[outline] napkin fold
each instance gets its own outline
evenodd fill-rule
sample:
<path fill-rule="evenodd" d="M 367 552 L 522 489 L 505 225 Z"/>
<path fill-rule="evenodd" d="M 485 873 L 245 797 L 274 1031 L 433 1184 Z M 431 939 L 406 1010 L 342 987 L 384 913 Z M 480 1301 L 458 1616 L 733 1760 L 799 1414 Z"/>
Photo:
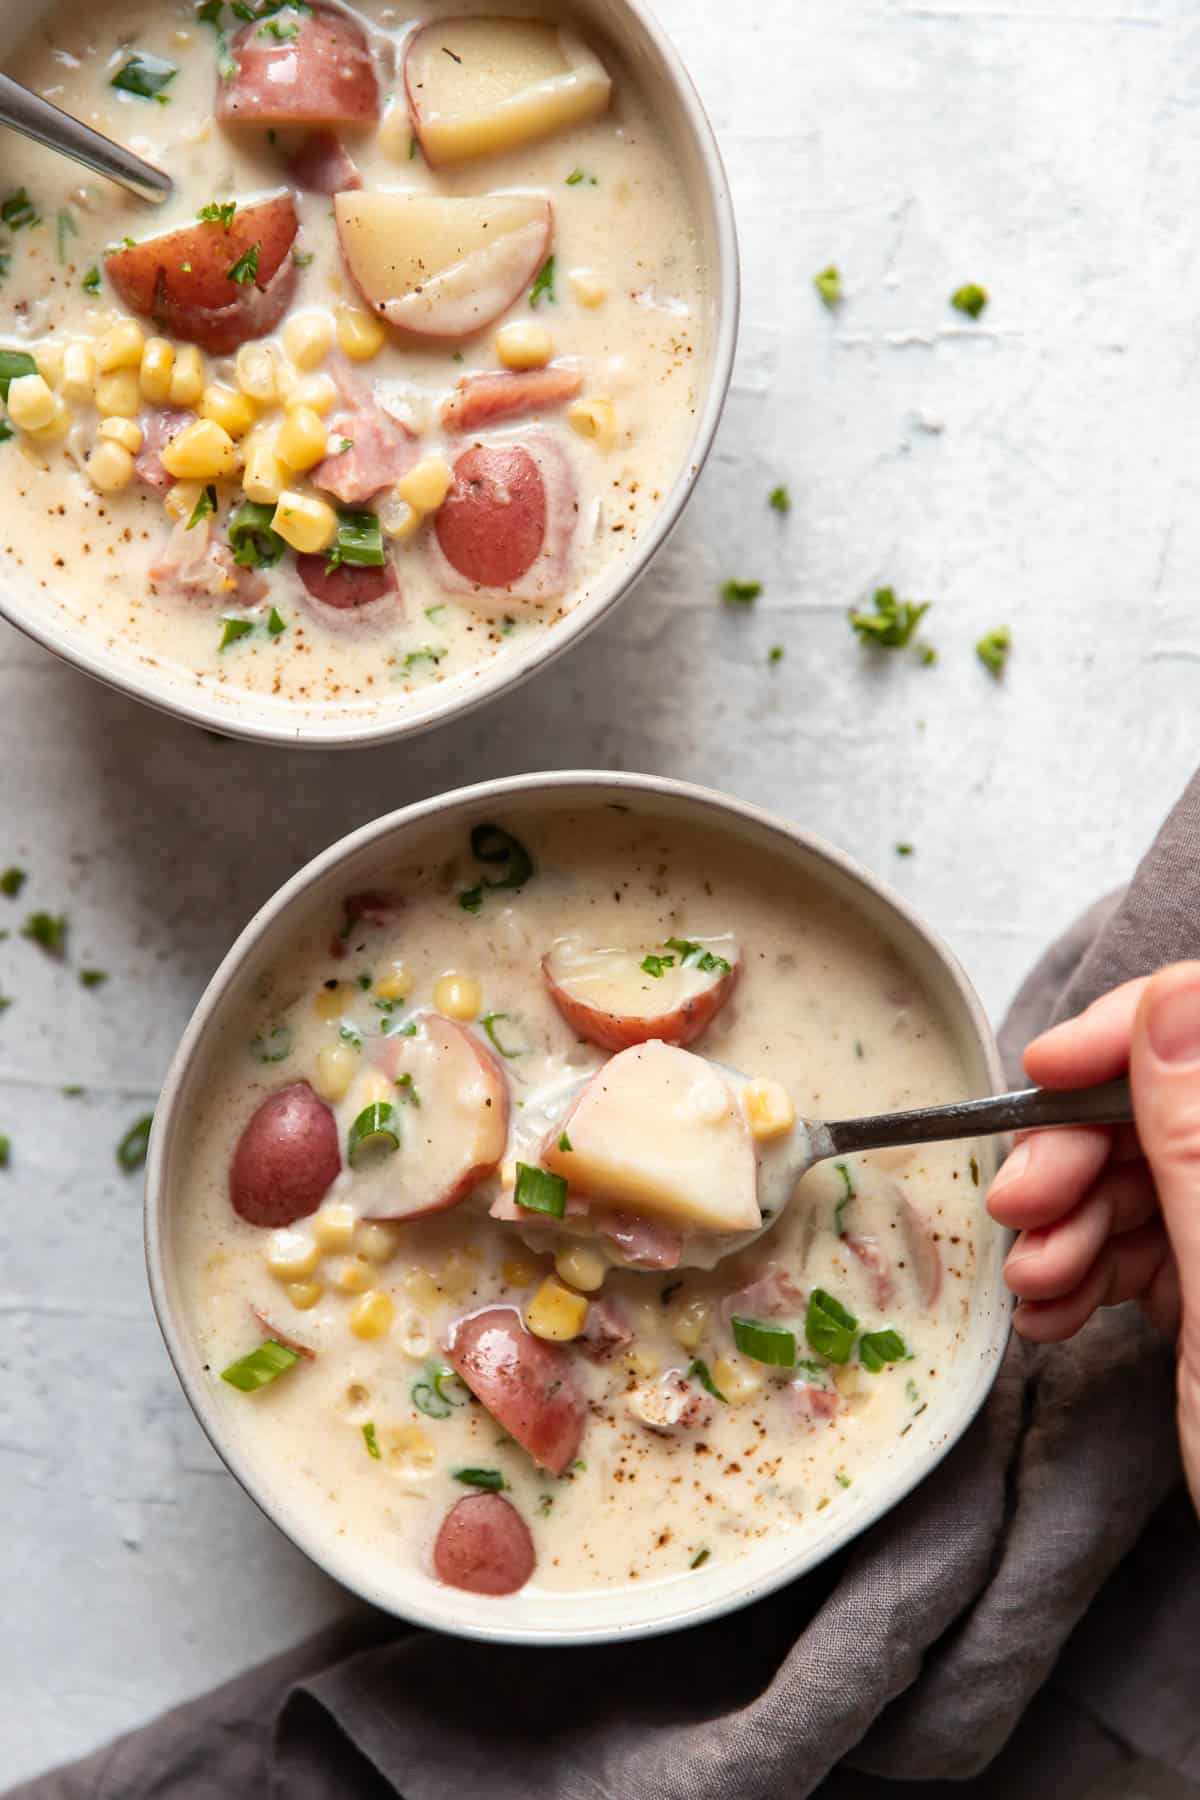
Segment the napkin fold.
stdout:
<path fill-rule="evenodd" d="M 981 1800 L 1061 1794 L 1072 1800 L 1199 1800 L 1200 1784 L 1200 1526 L 1181 1488 L 1173 1403 L 1174 1354 L 1129 1305 L 1099 1314 L 1071 1344 L 1036 1348 L 1012 1339 L 989 1402 L 941 1467 L 882 1522 L 814 1574 L 732 1616 L 667 1639 L 562 1652 L 482 1645 L 429 1634 L 363 1613 L 77 1763 L 13 1790 L 10 1800 L 222 1800 L 255 1794 L 286 1800 L 451 1800 L 476 1792 L 495 1800 L 788 1800 L 875 1800 L 904 1783 Z M 1194 778 L 1126 890 L 1094 907 L 1045 954 L 1018 994 L 1000 1037 L 1007 1069 L 1015 1081 L 1027 1039 L 1121 982 L 1200 951 L 1200 777 Z"/>

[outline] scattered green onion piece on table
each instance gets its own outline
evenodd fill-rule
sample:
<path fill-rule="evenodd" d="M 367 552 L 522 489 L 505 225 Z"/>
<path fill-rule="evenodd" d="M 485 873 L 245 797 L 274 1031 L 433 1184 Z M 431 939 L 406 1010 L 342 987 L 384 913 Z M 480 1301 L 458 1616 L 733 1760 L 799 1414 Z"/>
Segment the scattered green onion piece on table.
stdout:
<path fill-rule="evenodd" d="M 138 97 L 166 102 L 165 89 L 178 73 L 178 67 L 167 60 L 148 53 L 134 52 L 111 79 L 110 85 L 114 88 L 130 93 Z"/>
<path fill-rule="evenodd" d="M 0 1135 L 0 1169 L 7 1169 L 11 1162 L 11 1141 L 7 1135 Z"/>
<path fill-rule="evenodd" d="M 509 1485 L 498 1470 L 483 1468 L 464 1468 L 453 1472 L 453 1478 L 460 1483 L 488 1492 L 500 1492 L 506 1490 Z"/>
<path fill-rule="evenodd" d="M 26 871 L 14 865 L 6 868 L 0 876 L 0 893 L 9 898 L 16 898 L 19 894 L 27 879 Z"/>
<path fill-rule="evenodd" d="M 960 287 L 951 297 L 951 305 L 957 310 L 973 319 L 978 319 L 988 303 L 988 293 L 981 285 L 969 283 Z"/>
<path fill-rule="evenodd" d="M 292 1028 L 285 1024 L 277 1024 L 265 1033 L 256 1034 L 249 1044 L 250 1053 L 261 1063 L 272 1064 L 284 1061 L 293 1049 L 294 1035 Z"/>
<path fill-rule="evenodd" d="M 707 1364 L 704 1360 L 697 1358 L 692 1361 L 687 1372 L 688 1378 L 698 1380 L 703 1389 L 719 1401 L 728 1405 L 727 1398 L 721 1391 L 714 1380 Z"/>
<path fill-rule="evenodd" d="M 930 608 L 930 603 L 915 604 L 908 601 L 899 601 L 893 588 L 880 588 L 873 595 L 874 612 L 869 613 L 851 610 L 848 616 L 852 627 L 862 640 L 886 649 L 904 648 L 908 645 L 920 621 Z"/>
<path fill-rule="evenodd" d="M 347 1154 L 349 1165 L 354 1166 L 368 1151 L 383 1150 L 390 1154 L 399 1150 L 400 1144 L 397 1115 L 394 1107 L 389 1102 L 376 1102 L 364 1108 L 351 1124 L 348 1135 Z"/>
<path fill-rule="evenodd" d="M 887 1365 L 908 1359 L 908 1352 L 904 1341 L 895 1330 L 889 1328 L 876 1332 L 863 1334 L 859 1342 L 859 1355 L 862 1366 L 870 1373 L 879 1373 Z"/>
<path fill-rule="evenodd" d="M 750 605 L 763 593 L 763 586 L 760 582 L 731 579 L 723 583 L 720 590 L 721 599 L 727 604 L 740 605 Z"/>
<path fill-rule="evenodd" d="M 768 504 L 774 510 L 782 514 L 786 514 L 790 511 L 791 505 L 789 490 L 786 486 L 781 484 L 772 489 L 768 498 Z"/>
<path fill-rule="evenodd" d="M 153 1114 L 148 1114 L 136 1121 L 128 1130 L 118 1144 L 115 1153 L 117 1163 L 124 1173 L 132 1174 L 145 1164 Z"/>
<path fill-rule="evenodd" d="M 914 847 L 911 843 L 905 842 L 898 842 L 894 847 L 896 853 L 899 857 L 906 858 L 912 857 L 914 853 Z"/>
<path fill-rule="evenodd" d="M 253 622 L 249 620 L 226 618 L 222 620 L 223 627 L 222 634 L 218 647 L 218 653 L 224 650 L 252 632 L 253 628 Z"/>
<path fill-rule="evenodd" d="M 1011 634 L 1008 627 L 999 627 L 983 636 L 976 644 L 976 652 L 979 659 L 994 677 L 999 678 L 1003 673 L 1011 646 Z"/>
<path fill-rule="evenodd" d="M 857 1330 L 857 1320 L 845 1307 L 825 1290 L 817 1288 L 810 1295 L 806 1318 L 806 1335 L 809 1345 L 821 1356 L 832 1363 L 843 1364 L 848 1361 L 852 1351 Z"/>
<path fill-rule="evenodd" d="M 245 500 L 235 510 L 229 519 L 228 540 L 235 561 L 239 566 L 251 568 L 271 567 L 278 563 L 285 550 L 285 540 L 272 529 L 273 506 Z"/>
<path fill-rule="evenodd" d="M 251 1393 L 269 1385 L 301 1359 L 298 1352 L 272 1339 L 268 1339 L 251 1352 L 222 1371 L 221 1379 L 242 1392 Z"/>
<path fill-rule="evenodd" d="M 537 1167 L 517 1162 L 514 1196 L 517 1205 L 527 1210 L 562 1219 L 565 1213 L 568 1185 L 563 1177 Z"/>
<path fill-rule="evenodd" d="M 7 349 L 0 349 L 0 394 L 7 403 L 11 381 L 19 377 L 38 373 L 37 366 L 32 355 L 23 351 Z"/>
<path fill-rule="evenodd" d="M 338 523 L 336 535 L 328 555 L 328 567 L 334 568 L 344 563 L 360 566 L 381 567 L 385 561 L 382 530 L 378 516 L 370 510 L 338 509 Z"/>
<path fill-rule="evenodd" d="M 68 926 L 66 915 L 52 915 L 43 910 L 30 915 L 22 926 L 20 935 L 40 948 L 48 955 L 60 959 L 64 956 Z"/>
<path fill-rule="evenodd" d="M 106 971 L 95 968 L 84 968 L 79 971 L 79 985 L 86 989 L 93 990 L 105 984 L 109 978 Z"/>
<path fill-rule="evenodd" d="M 739 1315 L 734 1315 L 731 1321 L 734 1339 L 737 1348 L 753 1360 L 769 1366 L 793 1367 L 796 1359 L 796 1342 L 794 1332 L 790 1329 Z"/>
<path fill-rule="evenodd" d="M 781 662 L 785 656 L 784 647 L 780 645 L 775 645 L 770 647 L 768 654 L 768 664 L 774 666 Z"/>
<path fill-rule="evenodd" d="M 373 1421 L 367 1421 L 362 1427 L 362 1434 L 367 1452 L 373 1459 L 380 1460 L 382 1455 L 377 1439 L 375 1426 Z"/>
<path fill-rule="evenodd" d="M 837 307 L 844 299 L 841 273 L 835 265 L 829 265 L 813 277 L 814 286 L 822 302 L 831 310 Z"/>

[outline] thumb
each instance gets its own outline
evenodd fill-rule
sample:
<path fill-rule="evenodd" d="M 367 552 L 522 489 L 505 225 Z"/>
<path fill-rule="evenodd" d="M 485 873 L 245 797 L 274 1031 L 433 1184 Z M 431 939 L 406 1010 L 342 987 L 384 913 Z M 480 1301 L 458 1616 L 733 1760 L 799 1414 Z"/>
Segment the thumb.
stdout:
<path fill-rule="evenodd" d="M 1152 1172 L 1177 1268 L 1184 1317 L 1182 1350 L 1191 1367 L 1200 1373 L 1200 962 L 1186 962 L 1159 971 L 1146 985 L 1135 1017 L 1130 1054 L 1130 1069 L 1138 1137 Z"/>

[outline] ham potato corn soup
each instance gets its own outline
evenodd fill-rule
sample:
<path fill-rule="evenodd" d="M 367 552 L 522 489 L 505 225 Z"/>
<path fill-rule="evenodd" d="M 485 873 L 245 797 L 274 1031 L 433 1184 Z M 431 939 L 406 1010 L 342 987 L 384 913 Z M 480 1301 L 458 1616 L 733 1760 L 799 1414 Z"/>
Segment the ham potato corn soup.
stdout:
<path fill-rule="evenodd" d="M 790 1197 L 785 1172 L 798 1115 L 836 1117 L 965 1096 L 964 1075 L 944 1021 L 893 952 L 854 914 L 759 855 L 617 810 L 547 817 L 515 837 L 500 820 L 429 841 L 428 853 L 282 947 L 245 1013 L 225 1027 L 188 1135 L 173 1215 L 186 1318 L 231 1435 L 262 1476 L 385 1577 L 398 1562 L 482 1595 L 681 1579 L 711 1560 L 736 1558 L 767 1534 L 802 1533 L 886 1458 L 939 1393 L 964 1331 L 979 1209 L 978 1170 L 969 1144 L 875 1153 L 814 1169 Z"/>
<path fill-rule="evenodd" d="M 124 655 L 183 674 L 203 686 L 255 691 L 268 707 L 300 703 L 363 717 L 452 678 L 472 675 L 556 624 L 634 547 L 687 454 L 705 345 L 699 236 L 665 138 L 629 77 L 563 24 L 489 16 L 419 16 L 377 3 L 362 13 L 306 0 L 180 0 L 161 6 L 102 0 L 52 10 L 8 66 L 18 79 L 168 171 L 177 187 L 161 213 L 10 134 L 0 206 L 0 347 L 5 505 L 0 571 Z"/>

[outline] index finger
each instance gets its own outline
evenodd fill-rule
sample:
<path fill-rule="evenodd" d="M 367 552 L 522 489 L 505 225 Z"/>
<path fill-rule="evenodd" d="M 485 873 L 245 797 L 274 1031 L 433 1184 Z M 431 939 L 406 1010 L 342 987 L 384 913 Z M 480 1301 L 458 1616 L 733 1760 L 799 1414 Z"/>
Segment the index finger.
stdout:
<path fill-rule="evenodd" d="M 1027 1047 L 1023 1058 L 1026 1072 L 1037 1084 L 1050 1088 L 1090 1086 L 1116 1078 L 1127 1071 L 1134 1018 L 1148 978 L 1138 978 L 1122 985 L 1101 997 L 1077 1016 L 1049 1029 Z"/>

